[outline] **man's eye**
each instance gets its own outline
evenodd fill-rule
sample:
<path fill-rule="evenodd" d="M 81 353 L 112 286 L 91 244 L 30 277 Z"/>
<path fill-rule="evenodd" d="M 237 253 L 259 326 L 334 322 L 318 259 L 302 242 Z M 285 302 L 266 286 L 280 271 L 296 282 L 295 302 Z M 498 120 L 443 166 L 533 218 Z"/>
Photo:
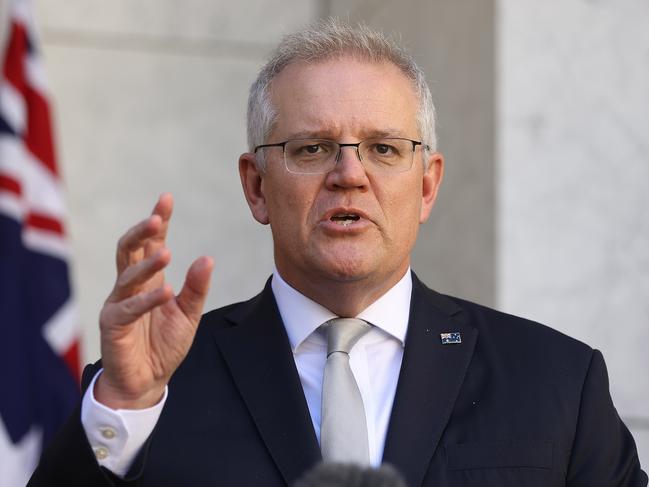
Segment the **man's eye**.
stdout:
<path fill-rule="evenodd" d="M 383 156 L 395 156 L 399 153 L 398 149 L 391 145 L 382 143 L 378 143 L 373 145 L 372 150 L 376 155 Z"/>
<path fill-rule="evenodd" d="M 316 154 L 321 149 L 320 145 L 308 145 L 303 148 L 303 152 L 305 152 L 309 154 Z"/>

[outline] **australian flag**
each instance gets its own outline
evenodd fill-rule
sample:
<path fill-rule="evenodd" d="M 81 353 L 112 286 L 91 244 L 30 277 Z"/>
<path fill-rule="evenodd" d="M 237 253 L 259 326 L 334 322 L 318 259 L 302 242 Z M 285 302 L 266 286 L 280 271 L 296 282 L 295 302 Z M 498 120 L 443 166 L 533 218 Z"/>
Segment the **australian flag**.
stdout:
<path fill-rule="evenodd" d="M 71 295 L 67 262 L 68 248 L 64 233 L 64 208 L 61 182 L 55 158 L 46 86 L 37 47 L 29 0 L 13 0 L 8 11 L 8 21 L 0 29 L 7 29 L 0 55 L 2 70 L 0 78 L 0 487 L 25 485 L 38 460 L 41 450 L 70 413 L 78 399 L 79 339 Z"/>

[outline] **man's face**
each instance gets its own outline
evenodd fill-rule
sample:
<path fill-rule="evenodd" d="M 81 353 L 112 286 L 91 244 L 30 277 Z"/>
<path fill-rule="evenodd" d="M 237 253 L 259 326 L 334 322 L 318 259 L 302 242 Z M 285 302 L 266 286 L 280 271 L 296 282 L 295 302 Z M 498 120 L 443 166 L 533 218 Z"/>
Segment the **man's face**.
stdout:
<path fill-rule="evenodd" d="M 343 148 L 338 164 L 327 174 L 292 174 L 285 169 L 282 148 L 265 149 L 266 169 L 261 175 L 250 165 L 251 155 L 243 155 L 240 161 L 245 192 L 255 218 L 262 223 L 270 223 L 274 242 L 275 261 L 278 271 L 289 284 L 313 298 L 312 289 L 324 285 L 355 281 L 362 282 L 369 292 L 378 292 L 378 297 L 401 278 L 407 269 L 419 226 L 428 218 L 442 174 L 442 158 L 438 153 L 430 156 L 430 167 L 426 170 L 421 146 L 416 148 L 412 169 L 399 173 L 366 171 L 353 148 Z M 272 100 L 278 114 L 275 126 L 266 143 L 282 142 L 288 139 L 309 137 L 331 139 L 341 143 L 354 143 L 376 136 L 391 136 L 420 140 L 416 119 L 418 104 L 412 84 L 394 65 L 387 63 L 374 64 L 349 58 L 343 58 L 313 64 L 297 63 L 287 66 L 273 81 L 271 90 Z M 357 215 L 360 219 L 344 226 L 334 217 L 346 214 Z"/>

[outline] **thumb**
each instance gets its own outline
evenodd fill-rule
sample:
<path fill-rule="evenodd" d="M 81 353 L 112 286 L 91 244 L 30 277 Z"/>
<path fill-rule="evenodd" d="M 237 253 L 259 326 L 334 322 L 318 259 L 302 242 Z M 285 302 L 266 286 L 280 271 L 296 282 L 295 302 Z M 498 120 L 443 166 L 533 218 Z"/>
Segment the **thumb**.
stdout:
<path fill-rule="evenodd" d="M 188 271 L 182 288 L 176 299 L 178 305 L 187 317 L 195 324 L 200 320 L 205 301 L 209 288 L 211 274 L 214 266 L 213 258 L 204 256 L 199 258 L 193 262 Z"/>

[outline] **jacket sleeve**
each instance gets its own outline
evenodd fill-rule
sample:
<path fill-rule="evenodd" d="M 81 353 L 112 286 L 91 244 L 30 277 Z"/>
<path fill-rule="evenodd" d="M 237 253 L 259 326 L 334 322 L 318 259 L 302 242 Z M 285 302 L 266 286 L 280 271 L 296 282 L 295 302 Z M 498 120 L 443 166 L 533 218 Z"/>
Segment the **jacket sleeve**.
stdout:
<path fill-rule="evenodd" d="M 646 487 L 648 483 L 647 475 L 641 469 L 634 440 L 630 432 L 620 418 L 614 406 L 610 395 L 607 370 L 601 353 L 595 349 L 583 385 L 579 415 L 567 476 L 567 486 L 572 487 Z"/>

